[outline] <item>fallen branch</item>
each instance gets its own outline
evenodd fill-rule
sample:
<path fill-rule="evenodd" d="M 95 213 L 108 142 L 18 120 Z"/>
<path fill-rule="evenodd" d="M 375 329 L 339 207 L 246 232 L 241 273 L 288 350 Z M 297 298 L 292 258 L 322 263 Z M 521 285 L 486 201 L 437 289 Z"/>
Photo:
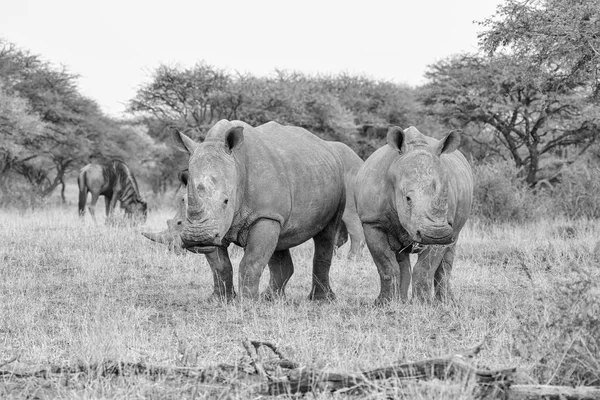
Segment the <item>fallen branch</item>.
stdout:
<path fill-rule="evenodd" d="M 221 364 L 216 366 L 203 368 L 154 366 L 143 363 L 114 362 L 108 361 L 103 363 L 62 367 L 54 366 L 45 369 L 29 371 L 9 370 L 0 370 L 0 377 L 7 379 L 49 378 L 56 376 L 84 375 L 94 377 L 129 376 L 141 375 L 156 378 L 176 375 L 192 379 L 198 384 L 208 382 L 224 385 L 234 381 L 261 382 L 255 388 L 262 394 L 278 395 L 283 394 L 330 392 L 344 392 L 358 394 L 385 390 L 386 386 L 395 385 L 396 389 L 411 381 L 444 380 L 451 380 L 462 383 L 471 382 L 478 387 L 477 395 L 483 397 L 496 397 L 522 399 L 577 399 L 600 400 L 600 387 L 573 387 L 538 385 L 522 385 L 514 384 L 515 368 L 490 370 L 473 367 L 468 361 L 481 350 L 483 343 L 470 350 L 445 358 L 435 358 L 414 362 L 395 363 L 389 366 L 353 373 L 332 372 L 303 366 L 287 359 L 272 342 L 242 340 L 250 361 L 248 366 L 247 358 L 234 365 Z M 270 349 L 276 357 L 262 357 L 261 348 Z M 18 356 L 0 364 L 2 367 L 14 362 Z"/>

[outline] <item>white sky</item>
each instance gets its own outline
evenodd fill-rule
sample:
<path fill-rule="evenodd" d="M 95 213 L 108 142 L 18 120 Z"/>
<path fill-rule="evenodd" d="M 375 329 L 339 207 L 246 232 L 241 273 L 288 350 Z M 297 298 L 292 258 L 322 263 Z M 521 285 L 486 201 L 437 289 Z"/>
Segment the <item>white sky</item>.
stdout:
<path fill-rule="evenodd" d="M 269 0 L 164 0 L 159 2 L 154 0 L 3 0 L 0 9 L 0 37 L 42 56 L 45 60 L 66 66 L 72 72 L 80 75 L 79 85 L 83 94 L 96 100 L 107 113 L 118 117 L 141 84 L 150 81 L 150 72 L 162 62 L 190 66 L 201 59 L 216 67 L 262 75 L 271 74 L 275 68 L 314 73 L 335 73 L 345 71 L 412 85 L 423 83 L 423 74 L 427 65 L 461 51 L 475 51 L 477 47 L 477 33 L 482 29 L 474 23 L 492 15 L 501 0 L 297 0 L 293 2 Z"/>

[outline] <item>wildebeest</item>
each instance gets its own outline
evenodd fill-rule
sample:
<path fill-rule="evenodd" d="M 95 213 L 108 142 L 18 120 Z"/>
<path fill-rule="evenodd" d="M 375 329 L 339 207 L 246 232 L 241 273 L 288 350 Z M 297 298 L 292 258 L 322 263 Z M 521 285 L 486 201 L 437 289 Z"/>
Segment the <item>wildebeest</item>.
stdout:
<path fill-rule="evenodd" d="M 354 181 L 357 173 L 363 161 L 351 148 L 340 142 L 326 142 L 332 145 L 341 157 L 344 165 L 345 174 L 346 196 L 346 203 L 344 213 L 336 237 L 336 246 L 339 247 L 346 243 L 349 236 L 351 246 L 347 257 L 353 257 L 358 255 L 364 243 L 364 236 L 361 223 L 357 213 L 354 198 Z M 187 213 L 187 184 L 188 170 L 184 170 L 179 173 L 180 186 L 177 190 L 175 197 L 175 204 L 176 212 L 173 218 L 167 220 L 167 229 L 157 233 L 149 232 L 142 232 L 142 235 L 151 240 L 166 245 L 177 254 L 181 254 L 184 252 L 180 236 Z"/>
<path fill-rule="evenodd" d="M 95 207 L 98 199 L 100 195 L 105 196 L 107 223 L 111 221 L 117 201 L 120 201 L 121 206 L 124 210 L 126 216 L 136 221 L 145 222 L 147 215 L 147 204 L 141 197 L 136 179 L 127 165 L 122 160 L 112 160 L 104 164 L 88 164 L 81 169 L 78 176 L 79 196 L 79 214 L 83 217 L 85 213 L 85 208 L 88 191 L 92 194 L 91 202 L 89 206 L 89 210 L 93 220 L 96 224 Z"/>
<path fill-rule="evenodd" d="M 431 296 L 431 288 L 433 283 L 436 298 L 442 300 L 451 297 L 449 280 L 455 253 L 455 243 L 470 213 L 473 193 L 473 181 L 471 169 L 466 159 L 457 149 L 461 136 L 456 132 L 450 133 L 440 140 L 425 136 L 413 127 L 403 130 L 398 127 L 391 127 L 387 135 L 387 144 L 376 151 L 365 161 L 356 178 L 356 203 L 359 216 L 362 222 L 367 245 L 379 272 L 381 288 L 377 302 L 382 303 L 394 298 L 407 299 L 411 276 L 409 253 L 420 252 L 413 273 L 413 297 L 428 300 Z"/>
<path fill-rule="evenodd" d="M 270 122 L 255 128 L 241 121 L 221 120 L 210 129 L 203 143 L 198 143 L 183 134 L 177 133 L 175 139 L 181 149 L 189 153 L 187 189 L 187 217 L 181 233 L 183 246 L 205 254 L 212 269 L 214 280 L 214 296 L 218 298 L 231 298 L 235 296 L 232 267 L 227 250 L 228 244 L 233 243 L 244 248 L 244 255 L 240 264 L 238 285 L 242 297 L 256 298 L 262 269 L 268 264 L 271 278 L 265 297 L 282 295 L 294 268 L 289 249 L 310 239 L 314 239 L 313 282 L 309 298 L 314 299 L 333 299 L 334 295 L 329 282 L 329 274 L 336 233 L 345 205 L 344 167 L 338 153 L 323 140 L 302 128 Z"/>

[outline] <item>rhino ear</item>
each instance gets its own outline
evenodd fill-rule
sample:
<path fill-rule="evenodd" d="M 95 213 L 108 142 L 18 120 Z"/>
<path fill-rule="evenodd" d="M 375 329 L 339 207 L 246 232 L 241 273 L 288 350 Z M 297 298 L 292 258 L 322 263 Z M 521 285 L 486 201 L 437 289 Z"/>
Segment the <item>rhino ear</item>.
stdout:
<path fill-rule="evenodd" d="M 182 185 L 187 186 L 188 181 L 189 173 L 188 169 L 187 169 L 180 171 L 178 174 L 178 179 Z"/>
<path fill-rule="evenodd" d="M 387 144 L 393 148 L 401 153 L 406 153 L 406 141 L 405 134 L 402 128 L 395 126 L 389 129 L 387 135 Z"/>
<path fill-rule="evenodd" d="M 454 130 L 449 133 L 442 139 L 438 143 L 435 150 L 437 155 L 446 154 L 450 153 L 456 150 L 459 146 L 461 141 L 460 130 Z"/>
<path fill-rule="evenodd" d="M 225 138 L 226 149 L 229 154 L 234 150 L 238 148 L 242 145 L 244 139 L 243 130 L 244 128 L 241 126 L 237 126 L 232 128 L 226 133 Z"/>
<path fill-rule="evenodd" d="M 186 135 L 176 130 L 173 136 L 175 143 L 176 147 L 181 151 L 186 152 L 191 155 L 193 154 L 198 145 L 198 144 Z"/>

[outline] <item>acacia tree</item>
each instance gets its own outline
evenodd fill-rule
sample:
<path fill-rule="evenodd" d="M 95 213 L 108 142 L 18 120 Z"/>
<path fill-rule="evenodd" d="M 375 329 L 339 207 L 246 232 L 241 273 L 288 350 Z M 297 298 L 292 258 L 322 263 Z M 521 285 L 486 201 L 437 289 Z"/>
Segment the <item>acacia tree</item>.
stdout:
<path fill-rule="evenodd" d="M 169 126 L 179 129 L 195 131 L 198 139 L 203 138 L 203 132 L 206 127 L 223 118 L 229 117 L 228 108 L 228 103 L 223 101 L 225 92 L 231 80 L 231 76 L 224 71 L 201 62 L 192 67 L 185 69 L 175 66 L 161 65 L 155 70 L 151 82 L 140 87 L 135 97 L 129 102 L 128 111 L 132 113 L 150 114 Z"/>
<path fill-rule="evenodd" d="M 538 181 L 541 157 L 565 146 L 578 146 L 579 154 L 586 150 L 596 138 L 600 123 L 598 108 L 589 100 L 584 89 L 556 88 L 556 74 L 543 68 L 532 70 L 530 60 L 524 57 L 518 58 L 506 55 L 491 57 L 463 54 L 439 62 L 431 66 L 426 74 L 429 83 L 422 88 L 421 99 L 429 112 L 439 116 L 446 124 L 463 129 L 478 123 L 478 129 L 473 130 L 465 129 L 474 141 L 500 154 L 509 154 L 516 166 L 524 168 L 527 183 L 533 185 Z M 485 140 L 486 133 L 491 134 L 491 139 Z"/>
<path fill-rule="evenodd" d="M 576 87 L 585 81 L 593 88 L 592 92 L 596 98 L 600 95 L 600 0 L 506 0 L 493 16 L 480 23 L 485 29 L 479 36 L 481 49 L 490 56 L 501 51 L 507 51 L 517 58 L 526 58 L 534 72 L 541 68 L 550 72 L 555 78 L 552 82 L 554 91 L 565 87 L 570 88 Z"/>
<path fill-rule="evenodd" d="M 125 154 L 109 140 L 118 135 L 119 128 L 110 119 L 103 115 L 96 103 L 80 94 L 76 84 L 77 77 L 63 68 L 57 68 L 41 60 L 39 56 L 0 40 L 0 95 L 17 110 L 1 123 L 2 135 L 0 146 L 0 158 L 2 162 L 2 175 L 16 174 L 26 179 L 40 197 L 46 197 L 58 186 L 62 184 L 64 190 L 64 178 L 67 173 L 88 162 L 91 157 L 112 154 L 119 156 Z M 17 124 L 18 120 L 30 122 L 24 125 Z"/>

